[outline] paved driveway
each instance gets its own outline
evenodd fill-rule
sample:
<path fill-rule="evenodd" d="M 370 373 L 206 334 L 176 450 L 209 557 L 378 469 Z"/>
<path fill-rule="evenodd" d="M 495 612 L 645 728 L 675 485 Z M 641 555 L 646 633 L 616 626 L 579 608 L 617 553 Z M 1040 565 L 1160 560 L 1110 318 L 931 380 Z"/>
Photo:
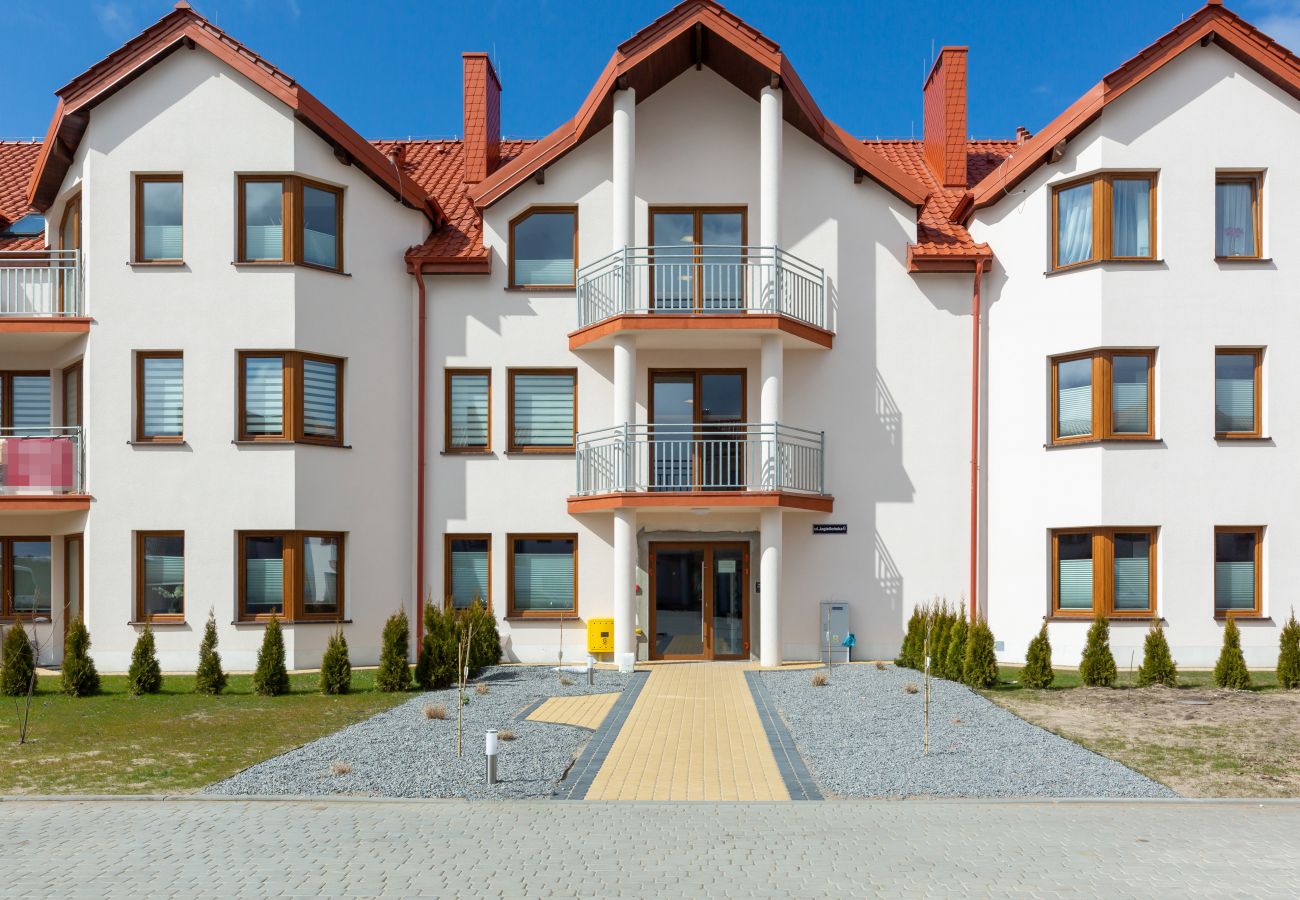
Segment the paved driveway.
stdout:
<path fill-rule="evenodd" d="M 0 801 L 0 869 L 5 897 L 523 897 L 705 896 L 844 897 L 877 894 L 896 896 L 1191 896 L 1294 897 L 1300 888 L 1300 804 L 1214 803 L 1180 801 L 1044 803 L 962 801 L 778 803 L 632 803 L 321 800 Z"/>

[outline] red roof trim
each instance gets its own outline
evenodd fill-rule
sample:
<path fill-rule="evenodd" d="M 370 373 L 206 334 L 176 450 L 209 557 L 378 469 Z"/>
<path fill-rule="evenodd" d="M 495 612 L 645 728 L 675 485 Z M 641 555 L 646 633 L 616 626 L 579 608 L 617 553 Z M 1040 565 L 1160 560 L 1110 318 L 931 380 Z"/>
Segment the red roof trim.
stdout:
<path fill-rule="evenodd" d="M 593 135 L 598 114 L 610 100 L 610 95 L 620 77 L 628 75 L 666 49 L 669 43 L 697 24 L 779 78 L 790 100 L 784 105 L 787 118 L 803 116 L 808 125 L 801 129 L 850 164 L 860 168 L 887 189 L 912 205 L 921 206 L 928 195 L 923 185 L 853 139 L 822 114 L 779 46 L 711 0 L 686 0 L 623 43 L 617 49 L 573 119 L 565 123 L 533 147 L 470 190 L 470 200 L 480 209 L 490 205 Z"/>
<path fill-rule="evenodd" d="M 1212 0 L 1207 5 L 1104 78 L 974 187 L 972 201 L 954 210 L 953 221 L 965 221 L 976 210 L 993 204 L 1046 161 L 1056 145 L 1075 136 L 1101 113 L 1104 107 L 1200 41 L 1212 41 L 1293 96 L 1300 98 L 1300 58 L 1231 11 Z"/>
<path fill-rule="evenodd" d="M 180 5 L 158 22 L 57 91 L 60 100 L 27 190 L 33 208 L 48 209 L 67 171 L 85 129 L 90 109 L 180 47 L 201 47 L 291 108 L 297 117 L 394 196 L 429 216 L 435 225 L 446 219 L 434 198 L 408 179 L 404 179 L 382 154 L 285 73 L 193 11 L 188 5 Z"/>

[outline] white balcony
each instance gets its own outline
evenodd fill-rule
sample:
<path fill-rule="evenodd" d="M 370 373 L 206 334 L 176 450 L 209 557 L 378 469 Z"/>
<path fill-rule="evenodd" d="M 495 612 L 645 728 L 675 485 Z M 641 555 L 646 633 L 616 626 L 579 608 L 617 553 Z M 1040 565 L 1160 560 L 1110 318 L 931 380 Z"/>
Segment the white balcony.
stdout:
<path fill-rule="evenodd" d="M 33 250 L 29 251 L 0 251 L 0 324 L 12 319 L 55 319 L 83 317 L 82 264 L 80 250 Z"/>
<path fill-rule="evenodd" d="M 41 503 L 52 498 L 65 498 L 73 500 L 85 494 L 83 475 L 84 458 L 82 429 L 78 426 L 35 428 L 25 427 L 0 429 L 0 511 L 9 508 L 23 508 L 25 504 L 35 509 L 51 508 Z"/>

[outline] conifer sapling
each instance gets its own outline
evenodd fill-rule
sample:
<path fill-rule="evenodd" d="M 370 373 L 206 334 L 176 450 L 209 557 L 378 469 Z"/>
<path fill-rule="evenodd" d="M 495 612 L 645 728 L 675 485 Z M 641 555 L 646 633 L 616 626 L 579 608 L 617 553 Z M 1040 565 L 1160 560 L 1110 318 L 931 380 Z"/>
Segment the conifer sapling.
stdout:
<path fill-rule="evenodd" d="M 210 610 L 199 652 L 199 662 L 195 677 L 195 692 L 216 696 L 227 686 L 227 677 L 223 670 L 219 653 L 217 651 L 218 640 L 214 610 Z"/>
<path fill-rule="evenodd" d="M 134 647 L 128 674 L 128 687 L 133 695 L 151 694 L 156 693 L 161 689 L 163 679 L 156 653 L 156 645 L 151 627 L 147 620 Z"/>
<path fill-rule="evenodd" d="M 1222 649 L 1214 670 L 1214 680 L 1217 686 L 1228 689 L 1241 690 L 1250 688 L 1251 680 L 1240 645 L 1240 633 L 1232 617 L 1228 617 L 1225 623 Z"/>
<path fill-rule="evenodd" d="M 973 688 L 988 688 L 997 685 L 999 674 L 996 656 L 994 636 L 985 619 L 980 618 L 971 626 L 967 636 L 965 657 L 963 663 L 962 682 Z"/>
<path fill-rule="evenodd" d="M 401 692 L 411 689 L 411 669 L 408 659 L 409 625 L 405 610 L 400 610 L 387 619 L 383 629 L 380 663 L 376 676 L 376 689 L 385 692 Z"/>
<path fill-rule="evenodd" d="M 349 693 L 351 686 L 351 668 L 346 639 L 340 626 L 330 637 L 323 658 L 320 673 L 320 689 L 323 694 L 336 695 Z"/>
<path fill-rule="evenodd" d="M 263 696 L 276 696 L 289 692 L 289 683 L 283 634 L 277 616 L 272 616 L 266 627 L 262 644 L 259 649 L 256 668 L 253 677 L 253 689 L 256 694 Z"/>
<path fill-rule="evenodd" d="M 943 678 L 960 682 L 962 674 L 969 627 L 964 616 L 958 616 L 949 633 L 943 668 Z"/>
<path fill-rule="evenodd" d="M 1051 661 L 1051 646 L 1046 622 L 1044 621 L 1037 636 L 1031 640 L 1026 653 L 1026 663 L 1021 673 L 1021 682 L 1024 687 L 1034 689 L 1046 689 L 1054 682 L 1054 672 Z"/>
<path fill-rule="evenodd" d="M 23 696 L 27 694 L 35 676 L 35 657 L 31 642 L 21 623 L 14 623 L 4 633 L 3 648 L 0 652 L 0 693 L 9 696 Z"/>
<path fill-rule="evenodd" d="M 61 679 L 61 690 L 66 696 L 81 697 L 92 696 L 100 691 L 100 679 L 94 664 L 88 654 L 90 637 L 84 622 L 78 618 L 69 623 L 66 637 Z"/>
<path fill-rule="evenodd" d="M 1113 686 L 1117 678 L 1117 667 L 1109 643 L 1109 621 L 1103 614 L 1097 614 L 1088 632 L 1079 670 L 1080 679 L 1085 686 Z"/>
<path fill-rule="evenodd" d="M 1300 687 L 1300 627 L 1292 609 L 1290 615 L 1281 632 L 1279 654 L 1277 666 L 1277 678 L 1279 686 L 1285 689 L 1292 689 Z"/>
<path fill-rule="evenodd" d="M 1177 687 L 1177 668 L 1159 620 L 1155 620 L 1145 638 L 1143 661 L 1137 672 L 1137 682 L 1140 687 L 1155 685 L 1170 687 Z"/>

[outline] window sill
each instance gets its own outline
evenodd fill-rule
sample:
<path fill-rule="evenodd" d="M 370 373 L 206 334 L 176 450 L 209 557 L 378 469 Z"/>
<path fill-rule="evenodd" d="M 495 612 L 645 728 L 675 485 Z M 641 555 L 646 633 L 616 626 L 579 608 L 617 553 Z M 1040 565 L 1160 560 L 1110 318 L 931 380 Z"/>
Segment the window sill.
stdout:
<path fill-rule="evenodd" d="M 1217 256 L 1213 258 L 1216 263 L 1232 265 L 1241 264 L 1256 264 L 1273 265 L 1273 260 L 1269 257 L 1231 256 Z"/>
<path fill-rule="evenodd" d="M 1231 443 L 1255 443 L 1272 445 L 1274 442 L 1271 436 L 1261 435 L 1245 435 L 1223 434 L 1215 434 L 1214 438 L 1216 442 Z"/>
<path fill-rule="evenodd" d="M 139 448 L 159 448 L 188 449 L 190 445 L 183 438 L 174 440 L 130 440 L 126 442 L 128 446 Z"/>
<path fill-rule="evenodd" d="M 190 624 L 183 618 L 159 618 L 155 617 L 147 621 L 134 619 L 127 622 L 128 626 L 135 627 L 141 627 L 147 624 L 152 628 L 167 627 L 186 627 Z"/>
<path fill-rule="evenodd" d="M 1108 622 L 1113 625 L 1126 623 L 1143 624 L 1147 625 L 1159 621 L 1164 627 L 1169 623 L 1164 616 L 1111 615 L 1106 617 Z M 1057 623 L 1068 622 L 1086 624 L 1093 622 L 1095 617 L 1091 614 L 1083 615 L 1057 615 L 1043 616 L 1044 621 L 1051 623 Z"/>
<path fill-rule="evenodd" d="M 1049 450 L 1056 450 L 1084 446 L 1111 445 L 1119 446 L 1128 445 L 1154 445 L 1165 446 L 1164 439 L 1157 437 L 1147 437 L 1125 438 L 1111 437 L 1106 438 L 1066 441 L 1051 443 L 1044 443 L 1043 448 Z"/>
<path fill-rule="evenodd" d="M 243 447 L 272 446 L 278 447 L 287 446 L 302 446 L 319 447 L 328 449 L 353 450 L 352 444 L 337 444 L 312 441 L 298 441 L 290 439 L 275 438 L 262 440 L 245 440 L 235 439 L 231 441 L 232 445 Z"/>
<path fill-rule="evenodd" d="M 310 264 L 279 260 L 249 261 L 232 260 L 231 265 L 237 268 L 276 268 L 289 269 L 296 268 L 320 272 L 350 278 L 352 273 L 342 270 L 329 268 Z"/>
<path fill-rule="evenodd" d="M 1109 266 L 1134 267 L 1162 267 L 1166 264 L 1162 258 L 1140 259 L 1124 259 L 1106 259 L 1092 260 L 1054 269 L 1049 269 L 1043 273 L 1045 277 L 1053 277 L 1077 271 Z"/>
<path fill-rule="evenodd" d="M 542 448 L 512 448 L 505 453 L 507 457 L 513 456 L 548 457 L 573 457 L 576 453 L 576 448 L 558 448 L 554 449 Z"/>
<path fill-rule="evenodd" d="M 439 453 L 443 456 L 460 457 L 485 457 L 494 458 L 498 455 L 488 447 L 484 449 L 445 449 Z"/>
<path fill-rule="evenodd" d="M 35 614 L 12 614 L 0 616 L 0 624 L 10 625 L 19 624 L 49 625 L 53 624 L 50 613 L 37 613 Z"/>
<path fill-rule="evenodd" d="M 572 293 L 576 292 L 576 285 L 534 286 L 512 286 L 508 285 L 503 289 L 507 292 L 526 293 Z"/>
<path fill-rule="evenodd" d="M 1272 616 L 1263 616 L 1253 613 L 1241 615 L 1227 614 L 1217 610 L 1214 615 L 1215 622 L 1223 623 L 1230 619 L 1235 622 L 1242 622 L 1258 624 L 1275 624 Z"/>
<path fill-rule="evenodd" d="M 353 624 L 353 620 L 349 619 L 300 619 L 296 620 L 276 617 L 280 625 L 292 625 L 296 626 L 307 625 L 348 625 Z M 269 623 L 270 617 L 262 619 L 233 620 L 230 624 L 237 627 L 248 626 L 264 626 Z"/>
<path fill-rule="evenodd" d="M 134 268 L 187 268 L 187 263 L 183 260 L 128 260 L 125 265 Z"/>
<path fill-rule="evenodd" d="M 514 614 L 505 616 L 505 621 L 516 622 L 567 622 L 574 623 L 582 620 L 576 613 L 570 614 L 522 615 Z"/>

